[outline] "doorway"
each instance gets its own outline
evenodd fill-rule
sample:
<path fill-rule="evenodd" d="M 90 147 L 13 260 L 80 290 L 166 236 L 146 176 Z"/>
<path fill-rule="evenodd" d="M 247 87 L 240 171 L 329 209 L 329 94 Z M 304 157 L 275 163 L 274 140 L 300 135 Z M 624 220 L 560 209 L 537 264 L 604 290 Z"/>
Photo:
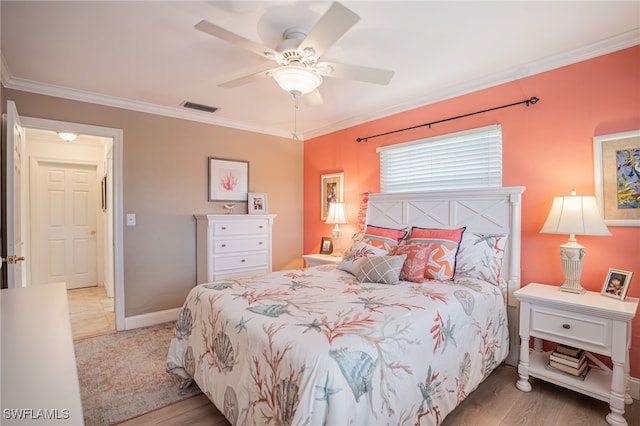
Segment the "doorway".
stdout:
<path fill-rule="evenodd" d="M 49 152 L 43 151 L 38 155 L 30 159 L 30 176 L 37 180 L 38 176 L 32 176 L 33 170 L 37 170 L 37 163 L 58 162 L 73 166 L 85 165 L 88 148 L 101 150 L 102 154 L 99 161 L 95 162 L 97 196 L 100 201 L 98 219 L 95 232 L 97 255 L 97 281 L 102 283 L 106 294 L 112 299 L 116 331 L 125 330 L 124 299 L 122 204 L 122 130 L 81 124 L 25 117 L 20 118 L 26 134 L 25 149 L 30 149 L 33 143 L 31 138 L 48 133 Z M 32 260 L 34 264 L 27 267 L 27 275 L 30 279 L 39 260 L 33 246 L 35 236 L 30 234 L 40 232 L 30 225 L 27 231 L 27 250 L 36 255 Z M 59 139 L 58 132 L 65 132 L 77 134 L 84 140 L 84 146 L 81 142 L 74 147 Z M 36 192 L 26 188 L 28 192 L 25 197 L 34 197 Z M 29 211 L 25 214 L 30 219 L 34 219 L 34 212 Z M 92 229 L 86 229 L 90 235 Z"/>

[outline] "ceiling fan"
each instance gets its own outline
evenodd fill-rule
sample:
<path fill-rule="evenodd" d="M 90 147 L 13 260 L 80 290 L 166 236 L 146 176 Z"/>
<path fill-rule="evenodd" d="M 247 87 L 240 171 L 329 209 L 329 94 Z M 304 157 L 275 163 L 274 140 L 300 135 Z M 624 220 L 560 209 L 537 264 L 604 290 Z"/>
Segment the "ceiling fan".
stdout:
<path fill-rule="evenodd" d="M 195 25 L 196 29 L 228 42 L 276 63 L 263 66 L 257 71 L 221 84 L 220 87 L 233 88 L 267 77 L 273 77 L 280 86 L 296 98 L 309 94 L 311 104 L 321 104 L 322 100 L 317 89 L 323 81 L 322 77 L 334 77 L 361 81 L 384 85 L 388 84 L 393 76 L 394 71 L 354 65 L 343 64 L 321 60 L 322 54 L 328 49 L 360 19 L 358 15 L 335 1 L 310 31 L 297 27 L 288 28 L 283 34 L 283 39 L 275 49 L 263 46 L 227 30 L 206 20 L 201 21 Z"/>

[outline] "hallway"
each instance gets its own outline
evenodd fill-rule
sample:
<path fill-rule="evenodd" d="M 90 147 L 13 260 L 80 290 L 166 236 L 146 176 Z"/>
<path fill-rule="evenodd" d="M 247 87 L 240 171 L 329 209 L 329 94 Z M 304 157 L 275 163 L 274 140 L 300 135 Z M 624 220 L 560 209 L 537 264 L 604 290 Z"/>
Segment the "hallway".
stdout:
<path fill-rule="evenodd" d="M 69 290 L 67 290 L 70 317 L 73 339 L 76 340 L 115 332 L 114 298 L 107 298 L 105 287 L 100 286 Z"/>

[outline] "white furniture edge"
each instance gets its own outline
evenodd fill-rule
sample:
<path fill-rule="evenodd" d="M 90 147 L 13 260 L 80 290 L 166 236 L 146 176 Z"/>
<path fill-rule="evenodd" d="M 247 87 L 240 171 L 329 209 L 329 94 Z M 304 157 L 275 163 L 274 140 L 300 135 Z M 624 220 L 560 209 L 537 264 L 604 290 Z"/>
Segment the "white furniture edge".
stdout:
<path fill-rule="evenodd" d="M 0 385 L 2 395 L 1 404 L 3 425 L 24 424 L 57 424 L 84 425 L 84 420 L 73 340 L 70 321 L 66 288 L 66 283 L 54 283 L 44 285 L 4 289 L 0 291 L 0 302 L 2 318 L 1 376 Z"/>
<path fill-rule="evenodd" d="M 525 187 L 518 186 L 500 188 L 411 192 L 407 193 L 378 193 L 370 194 L 367 212 L 367 224 L 398 229 L 414 226 L 429 228 L 456 228 L 466 225 L 468 232 L 505 234 L 509 236 L 503 262 L 502 275 L 507 281 L 506 298 L 510 340 L 510 349 L 506 363 L 515 366 L 518 362 L 519 353 L 518 300 L 512 295 L 521 286 L 521 200 Z"/>
<path fill-rule="evenodd" d="M 330 264 L 337 264 L 343 261 L 343 256 L 334 256 L 327 254 L 311 253 L 313 254 L 307 254 L 303 255 L 303 258 L 305 265 L 303 266 L 308 267 Z"/>

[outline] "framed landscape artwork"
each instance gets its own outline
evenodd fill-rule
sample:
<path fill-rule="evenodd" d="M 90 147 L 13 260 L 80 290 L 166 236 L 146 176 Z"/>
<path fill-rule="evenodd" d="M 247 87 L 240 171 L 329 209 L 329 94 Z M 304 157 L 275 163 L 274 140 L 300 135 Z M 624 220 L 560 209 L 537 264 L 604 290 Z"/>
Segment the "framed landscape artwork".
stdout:
<path fill-rule="evenodd" d="M 209 157 L 209 201 L 247 201 L 248 193 L 249 169 L 249 161 L 229 160 Z"/>
<path fill-rule="evenodd" d="M 608 226 L 640 226 L 640 129 L 622 133 L 594 137 L 594 169 L 596 197 L 598 201 L 600 212 Z"/>

